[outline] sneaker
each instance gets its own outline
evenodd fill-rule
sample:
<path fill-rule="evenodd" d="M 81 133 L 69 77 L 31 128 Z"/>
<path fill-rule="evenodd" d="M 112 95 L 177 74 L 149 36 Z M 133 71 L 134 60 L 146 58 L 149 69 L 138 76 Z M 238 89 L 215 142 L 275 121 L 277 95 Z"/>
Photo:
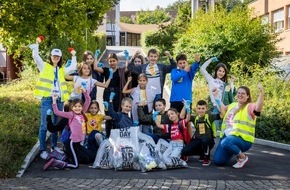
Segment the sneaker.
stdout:
<path fill-rule="evenodd" d="M 202 166 L 209 166 L 211 164 L 211 160 L 209 159 L 204 159 L 202 163 Z"/>
<path fill-rule="evenodd" d="M 203 163 L 204 159 L 204 156 L 200 156 L 198 160 L 200 163 Z"/>
<path fill-rule="evenodd" d="M 55 158 L 51 158 L 44 166 L 43 169 L 45 171 L 49 169 L 51 167 L 55 167 L 59 169 L 64 169 L 67 165 L 67 163 L 63 161 L 54 159 Z"/>
<path fill-rule="evenodd" d="M 66 155 L 61 153 L 56 150 L 53 150 L 48 156 L 46 160 L 50 160 L 51 158 L 55 158 L 57 160 L 65 161 L 67 157 L 66 156 Z"/>
<path fill-rule="evenodd" d="M 52 147 L 51 150 L 52 153 L 54 150 L 62 154 L 64 154 L 64 152 L 58 147 Z"/>
<path fill-rule="evenodd" d="M 46 160 L 48 156 L 48 155 L 47 151 L 41 151 L 40 156 L 42 159 Z"/>
<path fill-rule="evenodd" d="M 188 157 L 186 156 L 181 156 L 181 159 L 185 161 L 186 163 L 188 161 Z"/>
<path fill-rule="evenodd" d="M 237 163 L 232 166 L 235 168 L 241 168 L 248 162 L 248 158 L 246 155 L 244 159 L 238 159 Z"/>

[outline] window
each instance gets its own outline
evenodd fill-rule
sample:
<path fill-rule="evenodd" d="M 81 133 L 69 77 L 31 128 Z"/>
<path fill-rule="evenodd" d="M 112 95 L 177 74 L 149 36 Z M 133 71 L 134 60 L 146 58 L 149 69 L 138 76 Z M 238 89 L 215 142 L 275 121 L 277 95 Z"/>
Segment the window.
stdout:
<path fill-rule="evenodd" d="M 277 32 L 281 32 L 284 28 L 284 11 L 283 9 L 281 10 L 275 11 L 273 17 L 273 21 L 274 31 Z"/>

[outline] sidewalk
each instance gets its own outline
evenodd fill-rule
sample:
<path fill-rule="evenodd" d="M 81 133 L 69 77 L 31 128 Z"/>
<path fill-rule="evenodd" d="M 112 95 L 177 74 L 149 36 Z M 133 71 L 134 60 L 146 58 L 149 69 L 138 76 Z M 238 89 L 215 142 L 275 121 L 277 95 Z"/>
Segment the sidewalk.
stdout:
<path fill-rule="evenodd" d="M 204 168 L 198 161 L 198 157 L 189 157 L 188 168 L 166 170 L 143 173 L 140 171 L 120 171 L 93 169 L 86 165 L 82 165 L 77 169 L 56 170 L 42 171 L 42 168 L 45 163 L 38 155 L 33 160 L 21 178 L 8 179 L 0 181 L 0 190 L 13 189 L 104 189 L 290 189 L 290 161 L 289 163 L 290 149 L 288 145 L 282 146 L 273 142 L 257 141 L 247 153 L 249 157 L 249 162 L 241 169 L 235 169 L 231 167 L 235 162 L 234 158 L 226 167 L 218 167 L 213 164 Z M 164 90 L 164 98 L 168 100 L 169 96 L 168 92 Z M 216 139 L 216 144 L 214 148 L 211 152 L 213 154 L 219 139 Z"/>

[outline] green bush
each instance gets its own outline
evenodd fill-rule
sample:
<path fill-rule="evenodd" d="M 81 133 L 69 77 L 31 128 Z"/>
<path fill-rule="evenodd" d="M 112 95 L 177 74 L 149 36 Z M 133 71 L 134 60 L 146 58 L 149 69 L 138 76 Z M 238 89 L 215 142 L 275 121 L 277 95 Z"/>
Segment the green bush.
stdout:
<path fill-rule="evenodd" d="M 106 33 L 102 32 L 97 32 L 92 35 L 95 37 L 95 40 L 98 46 L 98 49 L 100 49 L 102 53 L 103 51 L 104 53 L 104 51 L 106 48 Z"/>
<path fill-rule="evenodd" d="M 0 85 L 0 103 L 1 107 L 0 112 L 0 153 L 0 178 L 13 177 L 15 176 L 28 152 L 33 146 L 36 142 L 38 133 L 39 125 L 39 102 L 33 96 L 33 89 L 35 85 L 37 73 L 30 69 L 26 69 L 22 74 L 23 79 L 14 81 L 5 85 Z"/>

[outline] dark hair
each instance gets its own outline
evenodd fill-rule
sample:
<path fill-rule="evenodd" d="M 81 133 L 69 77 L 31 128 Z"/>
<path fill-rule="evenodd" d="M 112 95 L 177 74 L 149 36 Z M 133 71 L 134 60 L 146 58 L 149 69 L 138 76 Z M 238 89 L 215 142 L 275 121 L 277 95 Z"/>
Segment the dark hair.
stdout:
<path fill-rule="evenodd" d="M 64 103 L 64 108 L 63 108 L 65 112 L 69 112 L 70 110 L 70 108 L 72 101 L 70 98 L 68 101 Z"/>
<path fill-rule="evenodd" d="M 159 99 L 154 102 L 157 103 L 155 102 L 160 102 L 164 105 L 166 105 L 166 100 L 162 98 Z"/>
<path fill-rule="evenodd" d="M 181 54 L 177 56 L 176 57 L 176 62 L 180 61 L 178 60 L 183 60 L 187 61 L 187 56 L 185 54 Z"/>
<path fill-rule="evenodd" d="M 91 55 L 94 59 L 94 56 L 92 52 L 90 51 L 85 51 L 83 55 L 83 61 L 87 62 L 86 61 L 88 56 Z"/>
<path fill-rule="evenodd" d="M 99 104 L 96 100 L 92 100 L 89 106 L 89 109 L 86 111 L 89 112 L 90 107 L 94 104 L 97 106 L 98 110 L 99 113 L 100 109 Z"/>
<path fill-rule="evenodd" d="M 62 67 L 64 63 L 63 62 L 62 57 L 61 55 L 59 62 L 58 61 L 57 65 L 60 69 Z M 51 54 L 49 57 L 49 64 L 53 65 L 52 59 L 51 58 Z"/>
<path fill-rule="evenodd" d="M 217 64 L 215 68 L 214 77 L 212 78 L 216 79 L 217 77 L 217 72 L 221 66 L 225 71 L 225 75 L 221 78 L 222 81 L 228 83 L 228 75 L 227 77 L 228 73 L 228 70 L 225 64 L 224 63 L 220 63 L 218 64 Z"/>
<path fill-rule="evenodd" d="M 111 59 L 112 58 L 117 60 L 118 62 L 118 56 L 114 53 L 110 53 L 108 56 L 107 60 Z"/>
<path fill-rule="evenodd" d="M 199 106 L 197 105 L 201 106 L 206 105 L 207 107 L 207 102 L 204 100 L 199 100 L 196 105 Z"/>
<path fill-rule="evenodd" d="M 157 50 L 153 48 L 149 50 L 148 53 L 148 57 L 151 52 L 151 54 L 155 54 L 159 55 L 158 50 Z"/>
<path fill-rule="evenodd" d="M 80 76 L 84 75 L 83 74 L 82 70 L 85 65 L 87 65 L 90 70 L 89 77 L 92 73 L 92 69 L 90 65 L 84 61 L 79 65 L 78 70 L 79 77 Z"/>
<path fill-rule="evenodd" d="M 69 110 L 72 111 L 72 107 L 78 103 L 80 103 L 83 107 L 84 105 L 84 104 L 82 100 L 80 99 L 73 99 L 71 103 L 70 102 L 70 106 Z M 85 122 L 87 122 L 87 118 L 83 111 L 81 113 L 85 120 Z"/>
<path fill-rule="evenodd" d="M 147 82 L 148 80 L 148 78 L 146 74 L 145 73 L 141 73 L 140 75 L 139 73 L 137 80 L 139 80 L 141 78 L 145 78 Z"/>
<path fill-rule="evenodd" d="M 145 63 L 145 59 L 142 55 L 138 54 L 132 58 L 133 63 L 135 59 L 138 58 L 141 60 L 141 64 L 144 64 Z"/>
<path fill-rule="evenodd" d="M 240 86 L 237 91 L 240 89 L 244 89 L 246 92 L 246 93 L 249 97 L 245 103 L 238 108 L 235 112 L 235 114 L 241 110 L 245 107 L 246 107 L 247 104 L 252 102 L 252 100 L 250 90 L 247 86 Z"/>

